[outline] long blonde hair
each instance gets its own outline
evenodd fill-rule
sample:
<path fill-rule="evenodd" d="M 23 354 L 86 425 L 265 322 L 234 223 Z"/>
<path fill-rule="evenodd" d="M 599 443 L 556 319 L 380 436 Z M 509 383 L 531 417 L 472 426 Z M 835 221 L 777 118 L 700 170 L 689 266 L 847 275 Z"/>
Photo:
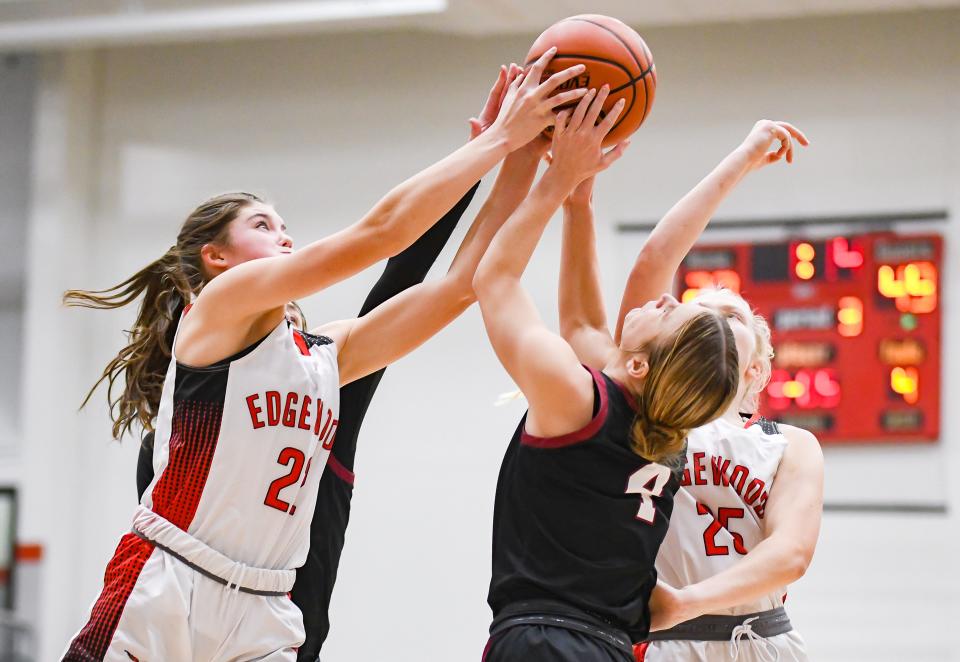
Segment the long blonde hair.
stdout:
<path fill-rule="evenodd" d="M 185 307 L 210 279 L 202 267 L 201 250 L 205 244 L 225 244 L 229 225 L 245 207 L 262 199 L 252 194 L 240 192 L 220 195 L 205 201 L 191 213 L 181 227 L 176 243 L 162 256 L 117 285 L 104 290 L 68 290 L 63 294 L 64 305 L 100 309 L 113 309 L 123 307 L 143 296 L 135 323 L 127 333 L 128 342 L 107 365 L 82 402 L 81 407 L 85 406 L 98 386 L 106 380 L 113 438 L 119 439 L 138 421 L 145 431 L 151 431 L 159 406 L 165 374 L 171 358 L 172 345 L 180 316 Z M 121 373 L 124 378 L 123 392 L 115 396 L 114 388 Z"/>
<path fill-rule="evenodd" d="M 728 323 L 716 312 L 706 311 L 691 318 L 671 337 L 657 339 L 642 349 L 647 355 L 649 368 L 638 396 L 638 413 L 632 428 L 632 443 L 634 452 L 651 461 L 670 464 L 679 463 L 689 431 L 710 421 L 722 414 L 736 395 L 739 382 L 739 359 L 733 333 Z"/>

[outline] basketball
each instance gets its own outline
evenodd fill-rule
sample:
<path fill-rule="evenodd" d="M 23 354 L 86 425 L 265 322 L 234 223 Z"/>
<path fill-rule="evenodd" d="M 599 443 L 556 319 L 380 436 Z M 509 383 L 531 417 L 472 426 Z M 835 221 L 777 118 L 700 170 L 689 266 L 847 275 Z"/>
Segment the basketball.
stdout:
<path fill-rule="evenodd" d="M 585 64 L 586 72 L 562 86 L 559 91 L 581 87 L 600 89 L 605 84 L 609 85 L 610 93 L 604 105 L 601 118 L 622 98 L 626 104 L 616 123 L 604 141 L 604 147 L 617 144 L 637 130 L 649 114 L 654 100 L 657 78 L 651 52 L 639 34 L 621 21 L 604 15 L 584 14 L 566 18 L 547 28 L 534 42 L 525 59 L 525 66 L 529 66 L 548 49 L 555 46 L 558 50 L 544 74 L 544 80 L 556 72 L 577 64 Z"/>

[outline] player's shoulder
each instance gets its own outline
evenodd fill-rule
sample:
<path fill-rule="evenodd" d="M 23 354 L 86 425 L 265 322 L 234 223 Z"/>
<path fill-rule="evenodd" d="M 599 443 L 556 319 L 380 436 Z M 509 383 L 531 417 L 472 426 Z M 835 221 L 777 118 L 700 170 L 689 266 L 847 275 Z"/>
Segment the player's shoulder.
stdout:
<path fill-rule="evenodd" d="M 338 350 L 345 345 L 356 321 L 356 318 L 351 318 L 326 323 L 307 332 L 303 335 L 324 340 L 316 344 L 327 344 L 334 345 Z"/>
<path fill-rule="evenodd" d="M 791 425 L 782 423 L 777 424 L 781 435 L 782 433 L 791 443 L 795 440 L 799 443 L 812 443 L 819 446 L 819 442 L 816 436 L 808 430 Z"/>
<path fill-rule="evenodd" d="M 787 440 L 788 444 L 786 453 L 793 455 L 806 457 L 822 463 L 823 459 L 822 450 L 818 438 L 811 432 L 805 429 L 785 424 L 779 424 L 781 432 Z"/>

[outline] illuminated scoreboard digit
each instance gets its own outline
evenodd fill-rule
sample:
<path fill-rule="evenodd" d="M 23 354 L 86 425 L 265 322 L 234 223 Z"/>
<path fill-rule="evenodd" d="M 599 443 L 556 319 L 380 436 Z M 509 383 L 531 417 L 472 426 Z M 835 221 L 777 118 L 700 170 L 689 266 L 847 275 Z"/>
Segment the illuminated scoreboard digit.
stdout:
<path fill-rule="evenodd" d="M 940 270 L 943 240 L 937 235 L 907 236 L 888 233 L 868 234 L 784 242 L 697 247 L 687 256 L 678 275 L 678 297 L 688 302 L 702 289 L 719 284 L 741 294 L 769 321 L 776 355 L 770 382 L 762 396 L 761 411 L 770 418 L 809 429 L 828 442 L 904 441 L 936 440 L 940 432 Z"/>

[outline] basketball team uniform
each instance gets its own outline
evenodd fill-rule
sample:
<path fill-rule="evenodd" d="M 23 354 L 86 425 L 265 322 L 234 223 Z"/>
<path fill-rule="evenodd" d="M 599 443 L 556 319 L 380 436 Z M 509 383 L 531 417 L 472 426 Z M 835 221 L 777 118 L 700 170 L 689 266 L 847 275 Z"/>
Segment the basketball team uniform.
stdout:
<path fill-rule="evenodd" d="M 330 604 L 348 528 L 354 481 L 354 464 L 360 428 L 373 396 L 385 372 L 384 368 L 340 388 L 340 411 L 336 442 L 327 459 L 326 469 L 320 477 L 316 506 L 310 528 L 310 547 L 305 563 L 296 569 L 296 580 L 291 595 L 294 604 L 300 609 L 306 636 L 296 655 L 299 662 L 316 662 L 330 629 Z M 391 257 L 361 307 L 358 316 L 362 316 L 399 293 L 423 281 L 469 206 L 479 186 L 479 180 L 442 218 L 414 243 L 399 254 Z M 154 432 L 149 432 L 142 441 L 137 466 L 137 481 L 138 500 L 142 498 L 155 476 L 153 464 Z"/>
<path fill-rule="evenodd" d="M 260 342 L 210 367 L 192 368 L 171 360 L 164 383 L 154 439 L 154 476 L 135 514 L 131 532 L 124 536 L 106 569 L 102 593 L 92 607 L 90 619 L 69 645 L 63 660 L 138 660 L 142 662 L 207 660 L 294 660 L 304 635 L 301 613 L 289 598 L 297 569 L 306 559 L 317 490 L 338 427 L 339 383 L 336 347 L 329 338 L 299 332 L 283 320 Z"/>
<path fill-rule="evenodd" d="M 494 513 L 492 578 L 488 598 L 494 617 L 483 659 L 487 662 L 632 662 L 632 642 L 644 640 L 649 630 L 648 600 L 658 578 L 654 565 L 657 551 L 667 531 L 677 478 L 667 467 L 647 461 L 631 450 L 631 427 L 636 414 L 632 397 L 616 382 L 600 372 L 591 370 L 594 382 L 594 417 L 583 429 L 558 438 L 537 438 L 524 431 L 526 417 L 521 421 L 509 445 L 499 475 Z"/>
<path fill-rule="evenodd" d="M 688 438 L 686 464 L 675 500 L 670 527 L 656 561 L 659 577 L 674 587 L 686 586 L 709 578 L 736 564 L 762 540 L 766 502 L 788 442 L 775 423 L 762 420 L 740 426 L 718 419 L 691 432 Z M 715 614 L 702 616 L 665 631 L 653 633 L 644 653 L 637 656 L 645 662 L 682 661 L 709 661 L 735 658 L 742 662 L 773 660 L 790 662 L 807 660 L 804 641 L 792 627 L 783 607 L 786 591 L 785 587 L 756 600 Z"/>

